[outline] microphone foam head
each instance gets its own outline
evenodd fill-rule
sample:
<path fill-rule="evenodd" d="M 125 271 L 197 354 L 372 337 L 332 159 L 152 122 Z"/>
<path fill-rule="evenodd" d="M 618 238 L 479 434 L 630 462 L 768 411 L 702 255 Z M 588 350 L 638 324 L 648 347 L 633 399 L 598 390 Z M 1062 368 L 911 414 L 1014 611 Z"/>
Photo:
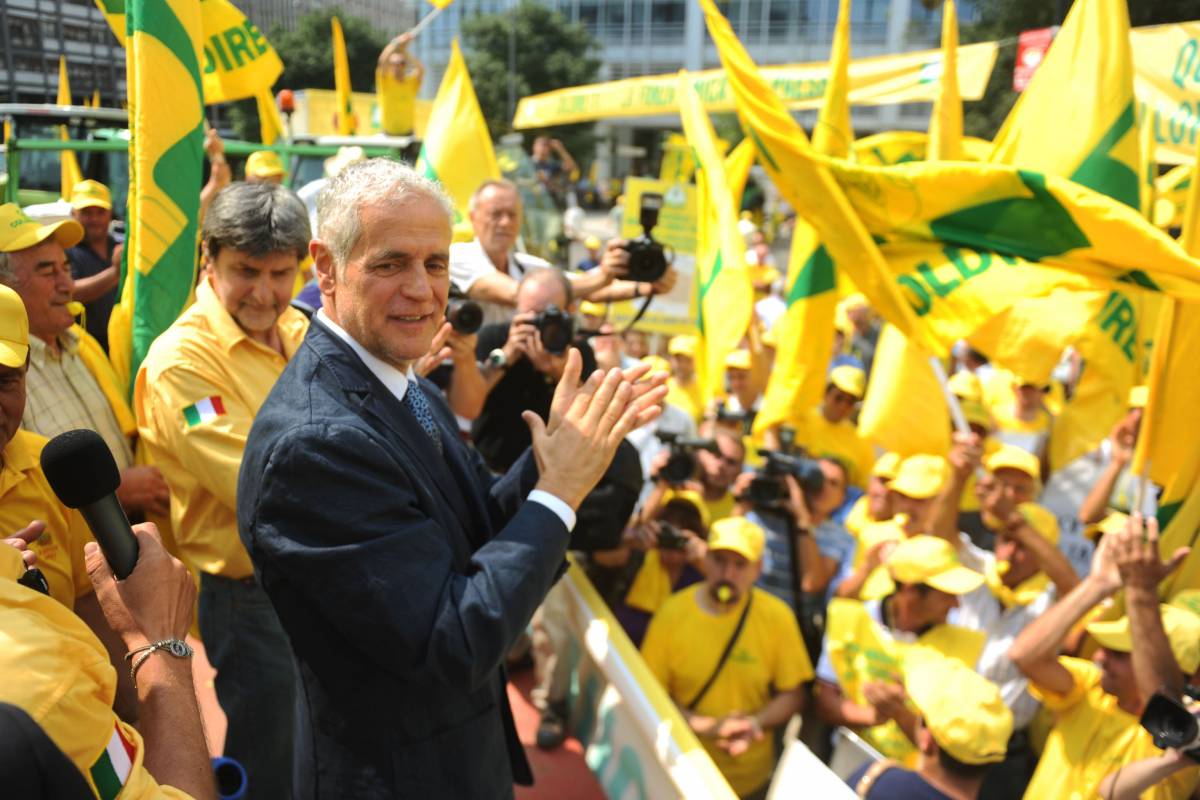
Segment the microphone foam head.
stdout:
<path fill-rule="evenodd" d="M 52 489 L 62 502 L 69 507 L 78 508 L 97 501 L 115 492 L 120 483 L 120 474 L 108 445 L 97 432 L 86 429 L 77 429 L 62 433 L 48 442 L 41 454 L 41 467 Z"/>

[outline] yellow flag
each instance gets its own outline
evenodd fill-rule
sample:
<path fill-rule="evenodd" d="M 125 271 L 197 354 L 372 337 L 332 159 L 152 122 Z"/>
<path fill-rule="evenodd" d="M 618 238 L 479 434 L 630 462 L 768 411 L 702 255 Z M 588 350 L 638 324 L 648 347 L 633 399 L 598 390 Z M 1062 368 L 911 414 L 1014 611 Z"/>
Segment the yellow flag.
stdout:
<path fill-rule="evenodd" d="M 439 9 L 443 9 L 449 6 L 454 0 L 428 0 L 435 8 Z"/>
<path fill-rule="evenodd" d="M 808 409 L 817 404 L 825 387 L 834 334 L 834 320 L 839 294 L 837 290 L 839 274 L 826 248 L 822 246 L 815 230 L 805 219 L 796 218 L 785 281 L 786 311 L 775 324 L 776 351 L 774 364 L 754 427 L 757 434 L 784 423 L 797 426 Z M 829 81 L 813 134 L 813 148 L 825 155 L 845 157 L 850 154 L 854 139 L 848 99 L 850 50 L 850 1 L 842 0 L 832 46 Z"/>
<path fill-rule="evenodd" d="M 255 95 L 260 124 L 260 137 L 263 144 L 269 145 L 284 137 L 285 133 L 283 123 L 273 96 L 267 88 Z"/>
<path fill-rule="evenodd" d="M 1135 474 L 1148 470 L 1150 479 L 1164 488 L 1159 501 L 1160 551 L 1166 558 L 1179 547 L 1190 546 L 1193 550 L 1180 569 L 1164 583 L 1161 592 L 1168 598 L 1180 589 L 1200 587 L 1200 549 L 1195 545 L 1200 528 L 1200 452 L 1195 431 L 1195 400 L 1196 366 L 1200 359 L 1200 304 L 1166 300 L 1161 308 L 1149 376 L 1149 392 L 1133 466 Z M 1200 258 L 1200 190 L 1197 186 L 1198 161 L 1193 164 L 1180 243 L 1189 254 Z"/>
<path fill-rule="evenodd" d="M 60 178 L 61 197 L 65 200 L 70 200 L 74 186 L 82 180 L 82 175 L 75 152 L 64 150 L 60 154 L 61 171 Z M 60 55 L 59 64 L 59 83 L 56 102 L 60 105 L 71 105 L 71 97 L 66 66 L 65 57 Z M 70 137 L 67 125 L 59 125 L 60 139 L 67 142 Z"/>
<path fill-rule="evenodd" d="M 493 146 L 464 60 L 456 39 L 452 44 L 450 59 L 434 101 L 416 166 L 417 170 L 440 183 L 454 203 L 456 227 L 466 221 L 468 200 L 483 181 L 501 177 Z"/>
<path fill-rule="evenodd" d="M 92 102 L 91 104 L 93 108 L 101 108 L 101 100 L 100 91 L 98 88 L 94 90 L 92 97 Z"/>
<path fill-rule="evenodd" d="M 929 132 L 928 160 L 962 160 L 964 156 L 962 140 L 963 130 L 962 98 L 959 91 L 957 65 L 958 31 L 956 8 L 954 0 L 944 0 L 942 27 L 942 59 L 939 91 L 934 101 Z"/>
<path fill-rule="evenodd" d="M 353 111 L 352 94 L 348 59 L 342 27 L 337 16 L 332 16 L 331 20 L 335 90 L 337 97 L 337 126 L 339 135 L 355 135 L 357 128 L 357 121 Z"/>
<path fill-rule="evenodd" d="M 1135 121 L 1134 78 L 1127 0 L 1076 0 L 1050 48 L 995 139 L 992 161 L 1059 175 L 1106 194 L 1134 208 L 1139 208 L 1140 153 Z"/>
<path fill-rule="evenodd" d="M 1156 189 L 1157 167 L 1154 154 L 1155 148 L 1155 139 L 1151 116 L 1148 111 L 1143 113 L 1139 125 L 1139 153 L 1141 170 L 1139 176 L 1139 209 L 1145 217 L 1153 222 L 1155 205 L 1157 200 Z"/>
<path fill-rule="evenodd" d="M 228 0 L 200 0 L 201 25 L 202 78 L 205 103 L 210 105 L 256 96 L 258 92 L 270 89 L 282 73 L 283 65 L 277 53 L 260 30 Z M 126 29 L 125 12 L 130 0 L 95 0 L 114 34 L 122 46 L 126 46 Z"/>
<path fill-rule="evenodd" d="M 924 336 L 909 305 L 905 303 L 888 274 L 883 257 L 831 174 L 827 164 L 815 156 L 803 131 L 790 115 L 781 99 L 769 86 L 712 0 L 701 0 L 709 32 L 714 41 L 735 97 L 738 113 L 757 150 L 757 158 L 793 208 L 813 226 L 826 250 L 870 300 L 873 308 L 903 331 L 919 338 Z"/>
<path fill-rule="evenodd" d="M 737 225 L 738 218 L 722 156 L 718 149 L 712 126 L 686 71 L 680 71 L 678 89 L 684 134 L 695 153 L 698 212 L 696 273 L 695 278 L 699 334 L 696 361 L 697 376 L 705 405 L 723 393 L 724 362 L 729 353 L 736 349 L 747 331 L 753 312 L 753 289 L 745 263 L 745 246 Z"/>
<path fill-rule="evenodd" d="M 913 131 L 888 131 L 861 138 L 855 141 L 853 147 L 854 160 L 858 163 L 871 166 L 887 166 L 924 160 L 927 156 L 929 134 L 925 132 Z M 993 147 L 991 142 L 974 137 L 962 137 L 963 159 L 969 161 L 985 161 L 989 159 Z"/>
<path fill-rule="evenodd" d="M 729 185 L 729 190 L 733 198 L 735 210 L 740 209 L 742 199 L 749 174 L 754 162 L 755 153 L 753 143 L 750 139 L 744 138 L 725 158 L 725 170 Z"/>
<path fill-rule="evenodd" d="M 859 419 L 859 434 L 886 451 L 893 451 L 905 456 L 921 453 L 944 455 L 950 448 L 950 416 L 942 390 L 930 362 L 930 354 L 914 343 L 910 343 L 894 326 L 885 325 L 878 340 L 873 366 Z"/>

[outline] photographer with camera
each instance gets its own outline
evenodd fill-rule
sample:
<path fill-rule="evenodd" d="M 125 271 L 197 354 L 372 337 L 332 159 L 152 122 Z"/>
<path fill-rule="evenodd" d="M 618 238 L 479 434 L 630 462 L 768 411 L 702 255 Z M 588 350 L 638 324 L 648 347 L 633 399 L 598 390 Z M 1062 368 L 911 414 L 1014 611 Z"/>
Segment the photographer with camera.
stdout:
<path fill-rule="evenodd" d="M 574 299 L 571 284 L 561 271 L 551 268 L 531 270 L 522 278 L 517 297 L 517 313 L 509 323 L 485 325 L 478 334 L 476 357 L 482 364 L 488 395 L 471 429 L 472 440 L 490 468 L 498 472 L 505 472 L 530 444 L 530 432 L 520 417 L 523 411 L 530 410 L 546 419 L 555 387 L 563 373 L 568 348 L 573 345 L 579 349 L 583 364 L 582 375 L 590 375 L 596 366 L 594 353 L 586 341 L 576 342 L 572 312 Z"/>
<path fill-rule="evenodd" d="M 660 434 L 659 438 L 669 446 L 651 461 L 651 477 L 661 489 L 672 486 L 696 489 L 701 495 L 710 524 L 734 514 L 735 496 L 731 490 L 744 465 L 745 448 L 741 438 L 709 419 L 699 427 L 697 438 Z M 651 507 L 648 499 L 646 506 Z"/>
<path fill-rule="evenodd" d="M 522 226 L 523 206 L 518 188 L 511 181 L 490 179 L 479 186 L 469 201 L 468 211 L 475 237 L 471 242 L 452 244 L 450 248 L 450 275 L 452 284 L 483 307 L 485 324 L 508 322 L 518 304 L 518 286 L 524 275 L 533 270 L 552 267 L 546 260 L 515 250 Z M 585 273 L 570 273 L 574 297 L 604 302 L 642 298 L 670 292 L 678 276 L 662 256 L 663 248 L 645 235 L 634 240 L 611 239 L 606 245 L 598 265 Z"/>

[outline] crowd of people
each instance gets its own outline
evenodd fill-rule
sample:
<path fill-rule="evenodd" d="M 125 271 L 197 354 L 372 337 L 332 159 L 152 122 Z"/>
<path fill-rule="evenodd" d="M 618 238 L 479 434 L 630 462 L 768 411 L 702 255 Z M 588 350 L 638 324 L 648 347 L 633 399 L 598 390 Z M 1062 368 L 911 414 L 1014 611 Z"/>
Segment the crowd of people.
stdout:
<path fill-rule="evenodd" d="M 74 188 L 72 219 L 37 221 L 12 204 L 0 206 L 0 527 L 0 617 L 5 738 L 40 755 L 23 777 L 52 797 L 215 796 L 186 645 L 189 630 L 203 642 L 228 726 L 223 752 L 244 767 L 250 797 L 370 796 L 388 786 L 465 795 L 500 794 L 534 776 L 515 749 L 500 675 L 532 661 L 538 747 L 558 748 L 569 731 L 568 601 L 559 578 L 569 548 L 737 795 L 764 798 L 788 728 L 865 798 L 1193 797 L 1200 770 L 1186 754 L 1159 750 L 1139 719 L 1154 697 L 1182 698 L 1200 669 L 1200 603 L 1194 590 L 1160 599 L 1159 586 L 1185 554 L 1159 555 L 1154 486 L 1136 493 L 1129 466 L 1147 393 L 1130 391 L 1127 413 L 1097 450 L 1052 472 L 1046 452 L 1071 381 L 1039 385 L 997 368 L 963 343 L 949 381 L 969 424 L 943 453 L 886 453 L 856 427 L 881 326 L 863 295 L 843 299 L 821 402 L 766 430 L 754 424 L 771 370 L 783 286 L 772 243 L 750 219 L 742 226 L 757 304 L 751 331 L 725 361 L 725 391 L 706 398 L 696 375 L 697 338 L 614 327 L 609 303 L 670 292 L 678 277 L 669 269 L 656 283 L 629 281 L 625 240 L 590 238 L 581 269 L 565 271 L 518 250 L 523 208 L 515 185 L 487 180 L 470 199 L 471 240 L 450 243 L 449 205 L 436 186 L 394 162 L 349 153 L 305 199 L 281 185 L 283 167 L 267 152 L 250 157 L 244 181 L 232 181 L 218 139 L 210 137 L 195 301 L 148 349 L 128 400 L 105 351 L 122 258 L 107 187 L 89 180 Z M 80 515 L 54 496 L 38 462 L 47 439 L 80 427 L 99 433 L 121 471 L 117 498 L 134 525 L 141 553 L 134 573 L 117 581 Z M 478 304 L 482 326 L 470 331 L 442 319 L 451 296 Z M 558 144 L 542 141 L 538 164 L 571 158 Z M 479 755 L 466 771 L 446 752 L 459 747 Z"/>

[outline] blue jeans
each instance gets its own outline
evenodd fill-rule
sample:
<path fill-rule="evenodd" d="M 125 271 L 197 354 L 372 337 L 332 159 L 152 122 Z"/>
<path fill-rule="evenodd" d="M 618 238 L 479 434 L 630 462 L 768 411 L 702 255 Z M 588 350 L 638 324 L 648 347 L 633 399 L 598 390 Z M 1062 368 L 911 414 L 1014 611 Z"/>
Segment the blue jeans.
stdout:
<path fill-rule="evenodd" d="M 216 670 L 215 690 L 228 722 L 223 754 L 240 762 L 247 772 L 247 797 L 259 800 L 285 800 L 291 796 L 296 669 L 288 639 L 265 592 L 253 579 L 235 580 L 202 573 L 199 597 L 199 626 L 208 658 Z"/>

